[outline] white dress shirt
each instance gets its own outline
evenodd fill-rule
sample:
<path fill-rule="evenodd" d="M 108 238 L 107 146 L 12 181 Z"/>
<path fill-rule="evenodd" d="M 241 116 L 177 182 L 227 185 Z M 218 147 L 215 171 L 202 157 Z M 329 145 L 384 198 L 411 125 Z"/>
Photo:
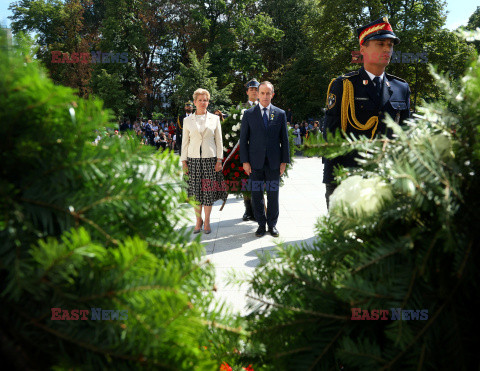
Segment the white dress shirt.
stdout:
<path fill-rule="evenodd" d="M 267 112 L 267 116 L 268 118 L 270 114 L 271 104 L 268 105 L 268 107 L 263 107 L 261 103 L 259 103 L 259 105 L 262 117 L 263 119 L 264 109 L 265 108 L 267 108 L 266 114 Z"/>
<path fill-rule="evenodd" d="M 365 70 L 369 77 L 372 82 L 373 83 L 374 83 L 373 81 L 376 76 L 377 75 L 372 74 L 372 73 L 366 70 Z M 383 81 L 385 73 L 384 72 L 379 76 L 378 76 L 380 79 L 380 81 Z"/>

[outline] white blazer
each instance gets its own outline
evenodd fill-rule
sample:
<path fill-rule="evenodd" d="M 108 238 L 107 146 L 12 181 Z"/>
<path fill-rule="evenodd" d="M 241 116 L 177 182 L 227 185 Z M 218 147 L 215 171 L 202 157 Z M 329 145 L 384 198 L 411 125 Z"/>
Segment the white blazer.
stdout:
<path fill-rule="evenodd" d="M 218 159 L 223 159 L 223 145 L 220 119 L 217 115 L 207 112 L 207 116 L 205 122 L 205 129 L 202 134 L 199 131 L 195 119 L 195 113 L 185 118 L 183 123 L 181 161 L 186 161 L 188 157 L 193 158 L 208 158 L 215 157 Z M 200 146 L 202 150 L 200 156 Z"/>

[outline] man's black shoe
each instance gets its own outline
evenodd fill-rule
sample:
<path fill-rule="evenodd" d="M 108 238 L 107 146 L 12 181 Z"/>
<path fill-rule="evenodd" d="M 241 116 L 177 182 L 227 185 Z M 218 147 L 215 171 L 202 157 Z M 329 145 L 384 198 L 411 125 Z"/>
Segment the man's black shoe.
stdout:
<path fill-rule="evenodd" d="M 268 232 L 272 235 L 270 236 L 277 237 L 279 236 L 279 233 L 276 227 L 272 227 L 271 229 L 269 226 Z"/>
<path fill-rule="evenodd" d="M 254 216 L 253 208 L 252 206 L 251 199 L 247 199 L 249 200 L 244 200 L 245 210 L 245 212 L 242 217 L 243 221 L 254 221 L 256 220 Z"/>
<path fill-rule="evenodd" d="M 261 237 L 265 235 L 266 231 L 265 226 L 259 226 L 256 232 L 255 231 L 255 236 L 257 237 Z"/>
<path fill-rule="evenodd" d="M 253 215 L 249 215 L 248 213 L 244 213 L 244 214 L 242 218 L 243 221 L 256 221 L 256 220 Z"/>

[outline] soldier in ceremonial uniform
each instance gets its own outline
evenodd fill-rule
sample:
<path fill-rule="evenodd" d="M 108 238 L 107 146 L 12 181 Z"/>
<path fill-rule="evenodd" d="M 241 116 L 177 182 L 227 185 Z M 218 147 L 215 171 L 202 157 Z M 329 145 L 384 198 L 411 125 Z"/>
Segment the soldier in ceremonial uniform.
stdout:
<path fill-rule="evenodd" d="M 244 108 L 248 109 L 252 107 L 254 105 L 258 104 L 258 88 L 260 84 L 255 78 L 253 78 L 245 84 L 246 92 L 248 98 L 247 102 L 246 102 L 242 104 L 237 107 L 239 109 Z"/>
<path fill-rule="evenodd" d="M 246 92 L 248 98 L 247 102 L 243 103 L 240 108 L 248 109 L 257 104 L 258 104 L 258 90 L 260 83 L 254 78 L 245 84 Z M 245 212 L 242 218 L 244 221 L 251 220 L 255 221 L 256 220 L 254 216 L 252 200 L 250 195 L 245 195 L 244 193 L 244 198 Z"/>
<path fill-rule="evenodd" d="M 237 110 L 248 109 L 258 104 L 258 90 L 260 83 L 254 78 L 245 84 L 246 93 L 248 98 L 247 102 L 239 104 L 237 107 Z M 253 207 L 250 192 L 247 193 L 243 192 L 244 203 L 245 207 L 245 211 L 242 217 L 243 221 L 247 221 L 249 220 L 256 221 L 254 214 Z M 228 161 L 230 156 L 234 155 L 239 151 L 240 147 L 240 139 L 231 149 L 232 151 L 225 161 L 224 166 Z M 248 175 L 242 171 L 238 177 L 240 181 L 249 179 Z"/>
<path fill-rule="evenodd" d="M 391 130 L 387 128 L 384 122 L 386 112 L 400 125 L 410 114 L 410 89 L 408 83 L 402 79 L 384 72 L 389 62 L 393 52 L 393 46 L 400 42 L 399 38 L 394 34 L 393 29 L 385 16 L 357 30 L 360 46 L 360 51 L 364 59 L 364 66 L 358 70 L 346 74 L 332 80 L 327 91 L 327 108 L 324 127 L 324 136 L 326 140 L 327 131 L 333 133 L 340 130 L 347 135 L 353 134 L 357 136 L 363 135 L 373 139 L 381 135 L 392 136 Z M 334 169 L 338 164 L 347 167 L 354 167 L 358 166 L 355 152 L 350 154 L 332 159 L 324 159 L 324 176 L 323 181 L 326 186 L 326 192 L 327 208 L 329 205 L 329 199 L 337 185 L 334 178 Z"/>
<path fill-rule="evenodd" d="M 193 114 L 193 104 L 191 101 L 187 101 L 189 102 L 186 102 L 184 107 L 185 111 L 185 115 L 178 116 L 175 134 L 176 134 L 176 142 L 179 153 L 180 156 L 181 154 L 182 137 L 183 127 L 183 122 L 185 118 Z"/>

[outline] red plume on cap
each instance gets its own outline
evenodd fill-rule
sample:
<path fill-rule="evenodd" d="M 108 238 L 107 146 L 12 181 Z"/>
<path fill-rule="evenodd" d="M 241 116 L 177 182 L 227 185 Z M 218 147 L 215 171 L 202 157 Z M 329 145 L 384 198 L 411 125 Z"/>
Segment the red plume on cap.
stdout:
<path fill-rule="evenodd" d="M 400 39 L 395 35 L 391 26 L 388 21 L 387 17 L 382 17 L 377 20 L 357 29 L 358 36 L 360 45 L 363 45 L 364 42 L 368 40 L 383 39 L 389 38 L 393 39 L 395 45 L 399 43 Z"/>

